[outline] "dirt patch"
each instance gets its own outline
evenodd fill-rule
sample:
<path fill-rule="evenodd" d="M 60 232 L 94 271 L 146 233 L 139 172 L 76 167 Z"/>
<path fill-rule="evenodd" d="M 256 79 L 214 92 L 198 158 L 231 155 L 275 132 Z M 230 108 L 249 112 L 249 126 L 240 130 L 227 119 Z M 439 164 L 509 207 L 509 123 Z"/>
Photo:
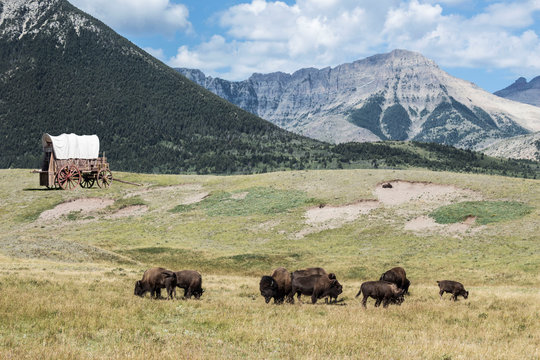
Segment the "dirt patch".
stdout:
<path fill-rule="evenodd" d="M 54 220 L 59 218 L 72 212 L 79 212 L 84 215 L 103 209 L 113 204 L 114 200 L 110 199 L 96 198 L 86 198 L 82 199 L 79 199 L 57 205 L 55 208 L 42 212 L 37 220 L 43 221 Z"/>
<path fill-rule="evenodd" d="M 194 204 L 200 202 L 210 195 L 209 194 L 208 192 L 202 192 L 200 193 L 192 194 L 185 197 L 184 198 L 180 203 L 182 205 L 189 205 Z"/>
<path fill-rule="evenodd" d="M 412 182 L 397 180 L 388 182 L 392 187 L 383 188 L 381 184 L 377 186 L 374 192 L 381 203 L 390 206 L 395 206 L 411 202 L 420 202 L 447 203 L 461 197 L 476 198 L 477 196 L 474 192 L 457 188 L 453 186 L 436 184 L 424 182 Z"/>
<path fill-rule="evenodd" d="M 436 232 L 447 235 L 453 235 L 457 237 L 469 233 L 474 233 L 483 227 L 473 227 L 477 217 L 471 216 L 467 217 L 463 222 L 452 224 L 442 224 L 436 223 L 434 219 L 428 216 L 420 216 L 406 223 L 403 229 L 425 234 Z"/>
<path fill-rule="evenodd" d="M 237 200 L 241 200 L 245 199 L 249 192 L 239 192 L 241 193 L 236 193 L 231 195 L 231 199 Z"/>
<path fill-rule="evenodd" d="M 379 201 L 367 200 L 352 204 L 341 206 L 329 206 L 313 208 L 306 211 L 305 218 L 307 227 L 296 234 L 296 238 L 301 238 L 308 234 L 318 232 L 325 230 L 338 228 L 349 222 L 356 220 L 360 215 L 368 213 L 379 206 Z"/>
<path fill-rule="evenodd" d="M 148 211 L 148 207 L 145 205 L 134 205 L 132 206 L 128 206 L 121 209 L 116 212 L 109 217 L 112 218 L 120 218 L 132 216 L 138 216 L 143 214 Z"/>

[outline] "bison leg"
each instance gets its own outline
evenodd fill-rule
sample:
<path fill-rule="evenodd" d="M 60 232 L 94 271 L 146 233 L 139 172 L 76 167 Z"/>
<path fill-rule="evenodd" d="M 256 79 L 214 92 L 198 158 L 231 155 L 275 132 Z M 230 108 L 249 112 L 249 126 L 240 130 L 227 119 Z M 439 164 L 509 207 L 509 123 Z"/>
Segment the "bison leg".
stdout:
<path fill-rule="evenodd" d="M 287 302 L 291 304 L 294 304 L 294 298 L 295 292 L 293 291 L 294 289 L 287 295 Z"/>
<path fill-rule="evenodd" d="M 456 301 L 457 301 L 457 299 L 458 293 L 454 293 L 452 294 L 453 296 L 453 300 Z"/>
<path fill-rule="evenodd" d="M 391 298 L 385 297 L 383 302 L 383 306 L 384 308 L 388 307 L 390 300 L 390 299 Z"/>
<path fill-rule="evenodd" d="M 368 297 L 369 296 L 364 295 L 363 298 L 362 302 L 362 306 L 365 308 L 367 307 L 366 305 Z"/>
<path fill-rule="evenodd" d="M 440 290 L 439 292 L 440 298 L 441 300 L 444 293 L 444 290 Z"/>
<path fill-rule="evenodd" d="M 382 301 L 382 298 L 377 298 L 375 303 L 375 307 L 381 306 L 380 305 Z"/>
<path fill-rule="evenodd" d="M 189 287 L 188 288 L 185 296 L 189 299 L 191 298 L 192 294 L 192 288 L 191 286 Z"/>

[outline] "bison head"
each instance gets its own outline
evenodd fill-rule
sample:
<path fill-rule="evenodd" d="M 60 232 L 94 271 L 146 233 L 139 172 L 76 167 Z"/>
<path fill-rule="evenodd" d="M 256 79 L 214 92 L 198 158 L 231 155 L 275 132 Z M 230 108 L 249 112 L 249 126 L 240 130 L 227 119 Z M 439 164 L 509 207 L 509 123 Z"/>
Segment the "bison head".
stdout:
<path fill-rule="evenodd" d="M 338 295 L 342 293 L 342 286 L 338 281 L 337 279 L 333 279 L 331 282 L 330 286 L 332 293 Z"/>
<path fill-rule="evenodd" d="M 192 293 L 196 299 L 199 299 L 205 291 L 205 289 L 201 288 L 200 289 L 194 290 Z"/>
<path fill-rule="evenodd" d="M 462 294 L 463 298 L 466 299 L 468 298 L 469 292 L 464 290 L 463 289 Z"/>
<path fill-rule="evenodd" d="M 269 276 L 264 276 L 261 278 L 260 285 L 260 291 L 261 295 L 265 298 L 265 303 L 269 303 L 273 296 L 275 298 L 278 294 L 278 287 L 276 282 L 275 279 Z"/>
<path fill-rule="evenodd" d="M 135 283 L 134 295 L 143 297 L 142 296 L 144 295 L 144 289 L 142 285 L 142 282 L 140 280 Z"/>

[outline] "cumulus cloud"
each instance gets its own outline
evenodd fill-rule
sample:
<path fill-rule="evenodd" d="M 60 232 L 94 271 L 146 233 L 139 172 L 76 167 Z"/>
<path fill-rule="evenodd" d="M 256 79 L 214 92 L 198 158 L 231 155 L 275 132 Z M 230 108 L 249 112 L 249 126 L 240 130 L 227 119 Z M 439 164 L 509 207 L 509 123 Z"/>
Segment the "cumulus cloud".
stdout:
<path fill-rule="evenodd" d="M 374 54 L 400 48 L 418 51 L 445 66 L 451 67 L 456 66 L 494 68 L 526 68 L 540 71 L 540 42 L 535 25 L 535 18 L 540 10 L 540 0 L 521 0 L 502 2 L 491 2 L 474 15 L 449 11 L 447 6 L 467 6 L 467 2 L 459 0 L 377 0 L 298 0 L 290 5 L 281 1 L 254 0 L 231 7 L 219 14 L 218 22 L 224 32 L 196 46 L 182 46 L 169 62 L 173 66 L 198 68 L 209 74 L 232 80 L 246 79 L 252 72 L 293 71 L 303 67 L 324 67 L 352 61 Z"/>
<path fill-rule="evenodd" d="M 134 35 L 149 34 L 157 34 L 170 35 L 179 30 L 186 31 L 190 31 L 192 26 L 188 19 L 189 13 L 187 7 L 181 4 L 175 4 L 168 0 L 70 0 L 74 5 L 86 12 L 98 18 L 113 28 L 117 31 Z"/>

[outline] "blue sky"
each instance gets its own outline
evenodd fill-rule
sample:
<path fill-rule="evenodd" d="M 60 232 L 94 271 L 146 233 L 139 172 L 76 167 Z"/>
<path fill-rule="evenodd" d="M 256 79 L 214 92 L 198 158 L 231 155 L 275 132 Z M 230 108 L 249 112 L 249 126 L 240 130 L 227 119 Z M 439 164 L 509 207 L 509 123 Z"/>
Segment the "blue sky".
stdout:
<path fill-rule="evenodd" d="M 470 81 L 491 92 L 504 88 L 521 76 L 528 79 L 540 75 L 540 0 L 493 1 L 447 0 L 291 0 L 280 1 L 260 0 L 243 1 L 239 0 L 70 0 L 74 5 L 96 17 L 133 42 L 171 66 L 197 68 L 209 75 L 230 80 L 245 80 L 254 72 L 267 73 L 276 71 L 293 72 L 301 68 L 334 66 L 398 48 L 416 51 L 437 62 L 441 68 L 453 75 Z"/>

